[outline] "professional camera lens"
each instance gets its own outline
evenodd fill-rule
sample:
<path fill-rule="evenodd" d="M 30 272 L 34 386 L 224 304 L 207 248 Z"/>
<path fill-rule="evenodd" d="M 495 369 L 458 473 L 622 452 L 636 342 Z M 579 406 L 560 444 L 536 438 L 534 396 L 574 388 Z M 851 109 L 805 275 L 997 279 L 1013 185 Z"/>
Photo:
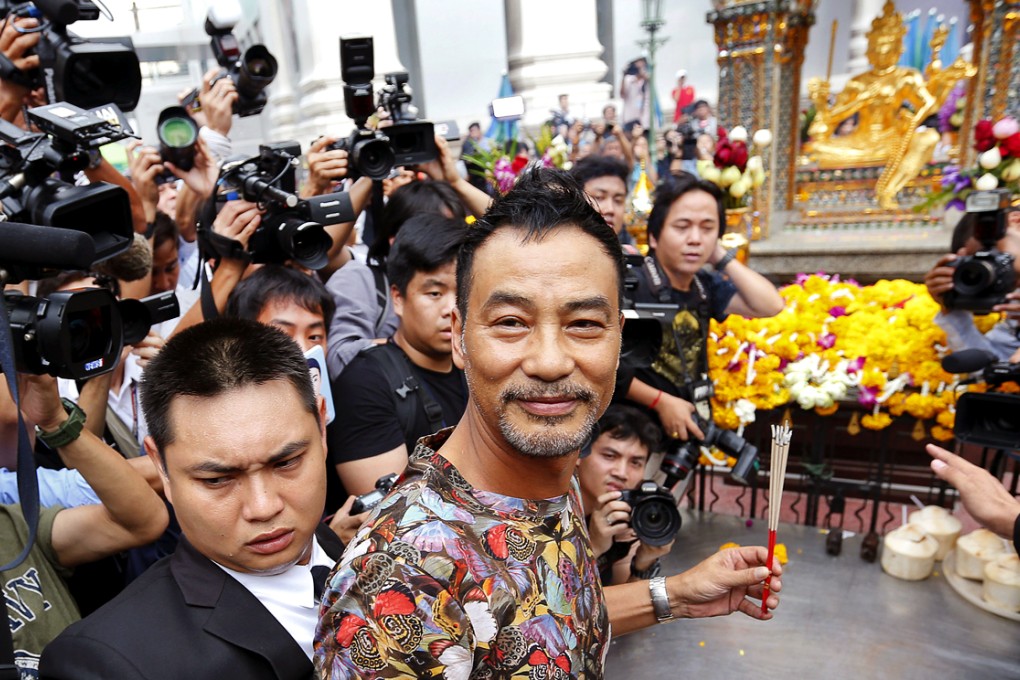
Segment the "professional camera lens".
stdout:
<path fill-rule="evenodd" d="M 375 180 L 381 180 L 387 178 L 395 165 L 395 158 L 387 137 L 381 135 L 370 139 L 358 141 L 354 146 L 351 155 L 352 163 L 360 174 Z"/>
<path fill-rule="evenodd" d="M 660 466 L 660 470 L 666 475 L 666 486 L 671 487 L 679 481 L 685 479 L 690 472 L 697 466 L 700 453 L 700 448 L 697 442 L 692 441 L 687 443 L 681 442 L 676 442 L 671 450 L 667 451 Z"/>
<path fill-rule="evenodd" d="M 319 270 L 327 264 L 329 250 L 332 245 L 332 240 L 321 224 L 303 219 L 291 212 L 274 215 L 267 215 L 250 239 L 249 249 L 254 263 L 282 263 L 291 258 L 308 269 Z"/>
<path fill-rule="evenodd" d="M 183 171 L 189 171 L 194 165 L 195 146 L 199 136 L 198 126 L 183 107 L 176 106 L 164 109 L 160 114 L 157 126 L 157 134 L 160 144 L 160 154 L 163 160 L 168 161 Z"/>
<path fill-rule="evenodd" d="M 256 98 L 274 79 L 278 70 L 278 65 L 275 58 L 263 44 L 251 46 L 244 54 L 235 83 L 240 97 L 250 99 Z"/>
<path fill-rule="evenodd" d="M 636 488 L 622 491 L 620 499 L 631 506 L 630 525 L 640 541 L 652 546 L 662 546 L 671 542 L 680 528 L 681 522 L 675 499 L 668 489 L 660 486 L 653 480 L 645 480 Z"/>
<path fill-rule="evenodd" d="M 961 260 L 954 273 L 953 280 L 955 290 L 961 295 L 974 296 L 981 294 L 995 282 L 996 272 L 993 263 L 985 259 L 977 259 L 972 257 Z"/>

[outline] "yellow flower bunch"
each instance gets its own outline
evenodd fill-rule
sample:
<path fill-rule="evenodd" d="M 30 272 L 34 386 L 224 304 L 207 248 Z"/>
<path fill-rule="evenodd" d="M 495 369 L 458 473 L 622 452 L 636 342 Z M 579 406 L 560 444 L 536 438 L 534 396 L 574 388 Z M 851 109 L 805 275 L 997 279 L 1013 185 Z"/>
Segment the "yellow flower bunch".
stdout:
<path fill-rule="evenodd" d="M 861 419 L 861 426 L 878 431 L 892 423 L 892 418 L 904 415 L 921 420 L 936 419 L 931 433 L 937 440 L 952 436 L 956 377 L 942 370 L 939 361 L 945 350 L 946 337 L 933 321 L 939 307 L 923 285 L 903 280 L 883 280 L 867 287 L 821 274 L 799 276 L 796 282 L 780 290 L 786 304 L 782 313 L 768 319 L 750 319 L 732 315 L 721 323 L 713 321 L 709 341 L 709 368 L 716 385 L 713 407 L 716 423 L 731 429 L 750 421 L 733 410 L 737 400 L 746 400 L 757 409 L 774 409 L 794 401 L 825 416 L 837 411 L 840 402 L 855 398 L 871 411 Z M 975 318 L 979 329 L 986 330 L 999 320 L 998 314 Z"/>

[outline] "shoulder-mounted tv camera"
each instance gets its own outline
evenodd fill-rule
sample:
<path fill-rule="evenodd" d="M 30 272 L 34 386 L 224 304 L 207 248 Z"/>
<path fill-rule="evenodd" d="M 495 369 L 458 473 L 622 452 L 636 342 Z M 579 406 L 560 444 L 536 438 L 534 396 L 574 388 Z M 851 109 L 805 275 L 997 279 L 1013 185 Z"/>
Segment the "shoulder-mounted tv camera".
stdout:
<path fill-rule="evenodd" d="M 301 150 L 299 142 L 287 141 L 261 145 L 259 155 L 248 159 L 225 164 L 221 172 L 220 182 L 229 191 L 216 199 L 242 198 L 257 204 L 266 211 L 260 224 L 250 239 L 246 256 L 256 263 L 282 263 L 291 259 L 310 269 L 320 269 L 327 264 L 332 240 L 323 227 L 355 220 L 355 216 L 349 196 L 343 191 L 302 199 L 296 193 L 296 170 L 300 163 Z M 239 242 L 212 232 L 211 222 L 199 228 L 199 241 L 205 252 L 213 256 L 238 256 Z"/>
<path fill-rule="evenodd" d="M 45 87 L 48 102 L 66 101 L 84 108 L 92 108 L 112 101 L 123 111 L 131 111 L 136 107 L 140 96 L 142 79 L 139 60 L 127 37 L 122 44 L 87 41 L 69 32 L 66 26 L 80 20 L 96 20 L 100 15 L 100 8 L 90 0 L 34 0 L 30 2 L 15 2 L 0 0 L 0 18 L 9 21 L 16 17 L 30 17 L 39 20 L 39 26 L 24 32 L 40 32 L 40 39 L 33 51 L 39 57 L 40 67 L 25 71 L 19 69 L 4 55 L 0 54 L 0 78 L 30 89 Z"/>
<path fill-rule="evenodd" d="M 989 447 L 1015 451 L 1020 449 L 1020 419 L 1016 418 L 1020 410 L 1020 395 L 1002 392 L 966 392 L 957 399 L 954 435 L 958 441 Z M 941 363 L 945 371 L 958 374 L 973 374 L 972 378 L 964 380 L 962 384 L 984 382 L 993 388 L 1008 382 L 1020 383 L 1020 364 L 1001 361 L 992 353 L 981 349 L 967 349 L 945 356 Z"/>
<path fill-rule="evenodd" d="M 376 102 L 372 80 L 375 76 L 373 39 L 369 37 L 340 38 L 341 76 L 344 83 L 344 97 L 346 114 L 355 122 L 356 128 L 349 137 L 337 141 L 328 148 L 348 151 L 349 157 L 349 176 L 365 176 L 377 181 L 389 177 L 394 167 L 416 165 L 434 160 L 437 156 L 434 127 L 432 122 L 417 120 L 417 109 L 411 104 L 412 96 L 406 72 L 396 72 L 385 75 L 386 86 L 382 89 Z M 367 120 L 380 109 L 384 110 L 393 124 L 378 130 L 367 128 Z"/>
<path fill-rule="evenodd" d="M 1005 302 L 1005 296 L 1016 288 L 1017 282 L 1013 255 L 999 251 L 995 245 L 1006 235 L 1007 217 L 1011 204 L 1010 190 L 999 189 L 992 191 L 974 191 L 966 197 L 966 212 L 975 219 L 973 232 L 974 238 L 980 242 L 981 248 L 977 253 L 960 257 L 950 263 L 955 269 L 953 276 L 953 289 L 944 294 L 944 302 L 947 309 L 969 310 L 981 314 L 990 313 L 995 305 Z"/>

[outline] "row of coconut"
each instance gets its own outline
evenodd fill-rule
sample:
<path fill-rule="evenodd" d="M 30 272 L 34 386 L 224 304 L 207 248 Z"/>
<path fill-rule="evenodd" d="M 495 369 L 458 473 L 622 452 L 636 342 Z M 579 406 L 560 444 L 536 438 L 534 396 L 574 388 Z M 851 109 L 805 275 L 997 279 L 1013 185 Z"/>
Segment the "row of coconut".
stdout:
<path fill-rule="evenodd" d="M 962 526 L 959 520 L 942 507 L 927 506 L 910 514 L 908 523 L 886 534 L 881 560 L 882 570 L 895 577 L 906 580 L 922 580 L 931 575 L 936 561 L 942 561 L 950 551 L 954 549 L 954 568 L 960 577 L 983 582 L 982 598 L 993 605 L 1011 611 L 1020 611 L 1020 559 L 1010 543 L 988 530 L 982 528 L 960 537 Z"/>

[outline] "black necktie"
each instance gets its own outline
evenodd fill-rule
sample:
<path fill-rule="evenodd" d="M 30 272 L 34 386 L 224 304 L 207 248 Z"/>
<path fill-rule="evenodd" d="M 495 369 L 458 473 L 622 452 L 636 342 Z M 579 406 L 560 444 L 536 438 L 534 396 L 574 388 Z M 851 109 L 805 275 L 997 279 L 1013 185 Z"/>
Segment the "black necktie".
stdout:
<path fill-rule="evenodd" d="M 311 567 L 311 574 L 313 582 L 313 590 L 314 598 L 317 603 L 321 600 L 323 593 L 327 577 L 330 571 L 329 567 L 321 565 Z"/>

